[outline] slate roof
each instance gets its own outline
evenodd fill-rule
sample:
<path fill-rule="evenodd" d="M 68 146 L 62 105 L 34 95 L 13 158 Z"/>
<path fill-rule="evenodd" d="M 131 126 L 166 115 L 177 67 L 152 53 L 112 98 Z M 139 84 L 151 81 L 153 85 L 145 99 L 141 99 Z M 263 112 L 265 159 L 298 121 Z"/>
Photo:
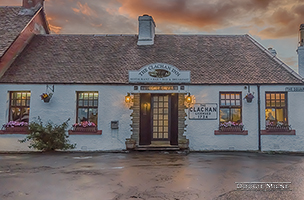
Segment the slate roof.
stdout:
<path fill-rule="evenodd" d="M 0 58 L 2 57 L 5 52 L 10 46 L 18 36 L 19 34 L 31 20 L 32 16 L 18 15 L 19 11 L 23 8 L 20 6 L 18 7 L 0 7 Z"/>
<path fill-rule="evenodd" d="M 155 35 L 155 44 L 151 46 L 137 46 L 137 35 L 121 36 L 75 35 L 36 35 L 25 49 L 12 65 L 0 79 L 0 83 L 66 83 L 71 84 L 75 83 L 94 84 L 123 84 L 128 83 L 128 70 L 138 70 L 146 65 L 154 63 L 166 63 L 174 66 L 182 70 L 191 70 L 191 84 L 303 84 L 301 78 L 293 71 L 284 64 L 280 63 L 277 58 L 274 59 L 269 52 L 258 44 L 248 35 L 226 35 L 222 36 L 206 35 Z"/>

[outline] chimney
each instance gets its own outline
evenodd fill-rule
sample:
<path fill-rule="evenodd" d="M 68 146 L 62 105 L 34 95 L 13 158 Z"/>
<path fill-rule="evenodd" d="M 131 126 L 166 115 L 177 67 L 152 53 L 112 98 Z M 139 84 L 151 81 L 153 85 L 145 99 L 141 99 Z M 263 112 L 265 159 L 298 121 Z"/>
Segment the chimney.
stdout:
<path fill-rule="evenodd" d="M 297 50 L 298 56 L 298 72 L 303 78 L 304 76 L 304 24 L 301 24 L 300 26 L 299 33 L 300 31 L 299 36 L 299 45 Z"/>
<path fill-rule="evenodd" d="M 270 47 L 269 46 L 268 50 L 273 56 L 274 58 L 277 54 L 276 50 Z"/>
<path fill-rule="evenodd" d="M 146 15 L 142 15 L 144 16 L 139 16 L 138 20 L 139 22 L 139 27 L 138 40 L 137 45 L 152 45 L 154 44 L 155 30 L 155 23 L 152 17 L 153 16 Z"/>
<path fill-rule="evenodd" d="M 31 9 L 35 7 L 35 6 L 39 6 L 39 7 L 43 5 L 44 0 L 23 0 L 23 2 L 22 7 L 24 8 Z M 40 5 L 37 4 L 41 3 L 40 4 Z"/>
<path fill-rule="evenodd" d="M 23 0 L 22 8 L 19 12 L 18 14 L 20 15 L 24 15 L 33 16 L 37 10 L 39 10 L 43 5 L 44 0 Z"/>

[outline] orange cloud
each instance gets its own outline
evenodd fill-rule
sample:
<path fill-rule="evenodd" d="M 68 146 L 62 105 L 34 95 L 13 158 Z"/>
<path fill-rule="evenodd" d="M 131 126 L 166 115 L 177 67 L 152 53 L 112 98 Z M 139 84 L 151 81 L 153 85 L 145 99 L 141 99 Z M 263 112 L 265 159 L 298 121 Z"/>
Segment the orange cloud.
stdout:
<path fill-rule="evenodd" d="M 198 28 L 204 31 L 214 30 L 237 26 L 248 27 L 255 27 L 256 31 L 250 30 L 263 38 L 271 38 L 290 37 L 296 35 L 299 24 L 304 23 L 304 2 L 297 0 L 280 1 L 274 0 L 231 0 L 219 1 L 215 0 L 211 1 L 204 0 L 198 1 L 200 0 L 166 0 L 168 1 L 158 0 L 151 1 L 149 0 L 118 0 L 122 5 L 119 9 L 119 13 L 136 19 L 139 15 L 146 14 L 152 15 L 158 25 L 167 30 L 168 26 L 173 26 L 177 25 Z"/>
<path fill-rule="evenodd" d="M 82 4 L 79 2 L 77 2 L 77 4 L 78 8 L 72 8 L 73 11 L 77 13 L 81 13 L 88 16 L 92 16 L 96 17 L 97 16 L 96 12 L 95 12 L 89 7 L 87 3 L 83 4 Z"/>
<path fill-rule="evenodd" d="M 49 27 L 51 31 L 52 32 L 57 34 L 60 33 L 60 32 L 62 28 L 63 27 L 56 26 L 49 24 Z"/>

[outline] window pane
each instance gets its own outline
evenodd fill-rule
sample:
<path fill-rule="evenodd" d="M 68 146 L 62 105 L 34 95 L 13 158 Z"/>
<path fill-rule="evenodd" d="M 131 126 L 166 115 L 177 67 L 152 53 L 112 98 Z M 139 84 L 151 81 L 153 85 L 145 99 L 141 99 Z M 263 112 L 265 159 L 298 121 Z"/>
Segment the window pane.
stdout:
<path fill-rule="evenodd" d="M 230 100 L 226 100 L 226 105 L 230 105 Z"/>
<path fill-rule="evenodd" d="M 79 93 L 79 99 L 83 99 L 83 93 Z"/>
<path fill-rule="evenodd" d="M 235 105 L 235 100 L 231 100 L 231 105 Z M 239 101 L 239 100 L 238 99 L 238 101 Z"/>
<path fill-rule="evenodd" d="M 280 94 L 278 92 L 276 95 L 276 99 L 279 100 L 280 98 Z"/>
<path fill-rule="evenodd" d="M 98 112 L 97 109 L 93 108 L 95 109 L 89 109 L 89 121 L 94 123 L 97 124 L 98 113 L 96 112 Z"/>
<path fill-rule="evenodd" d="M 21 116 L 20 121 L 25 122 L 29 122 L 29 108 L 24 108 L 23 107 Z"/>
<path fill-rule="evenodd" d="M 275 99 L 272 99 L 271 102 L 271 107 L 275 107 Z"/>
<path fill-rule="evenodd" d="M 281 103 L 280 105 L 280 100 L 278 98 L 276 101 L 276 107 L 280 107 Z"/>
<path fill-rule="evenodd" d="M 88 121 L 88 109 L 84 108 L 79 108 L 78 111 L 78 117 L 77 122 L 79 123 L 83 121 Z"/>
<path fill-rule="evenodd" d="M 271 123 L 269 122 L 274 122 L 275 120 L 275 109 L 265 109 L 265 113 L 266 125 L 268 125 Z"/>
<path fill-rule="evenodd" d="M 279 122 L 284 122 L 285 121 L 284 118 L 284 114 L 283 109 L 276 109 L 276 120 Z"/>
<path fill-rule="evenodd" d="M 270 101 L 271 100 L 266 100 L 266 107 L 270 107 L 271 106 Z"/>
<path fill-rule="evenodd" d="M 85 98 L 83 106 L 88 106 L 88 100 L 86 99 Z"/>
<path fill-rule="evenodd" d="M 236 105 L 240 106 L 240 100 L 236 100 Z"/>
<path fill-rule="evenodd" d="M 229 113 L 229 108 L 221 108 L 220 111 L 220 122 L 228 122 L 229 121 L 230 111 Z"/>
<path fill-rule="evenodd" d="M 226 94 L 226 99 L 230 99 L 230 94 Z"/>
<path fill-rule="evenodd" d="M 281 107 L 285 107 L 285 99 L 282 99 L 281 102 Z"/>
<path fill-rule="evenodd" d="M 225 99 L 225 94 L 221 94 L 221 99 Z"/>
<path fill-rule="evenodd" d="M 225 105 L 225 100 L 221 100 L 221 105 Z"/>
<path fill-rule="evenodd" d="M 266 99 L 270 99 L 270 94 L 266 94 Z"/>
<path fill-rule="evenodd" d="M 235 98 L 238 99 L 240 99 L 240 94 L 235 94 Z"/>
<path fill-rule="evenodd" d="M 241 109 L 231 109 L 232 118 L 231 121 L 241 123 Z"/>
<path fill-rule="evenodd" d="M 275 100 L 273 99 L 275 99 L 275 94 L 273 92 L 271 95 L 271 99 Z"/>
<path fill-rule="evenodd" d="M 285 94 L 283 93 L 281 93 L 281 99 L 285 99 Z"/>

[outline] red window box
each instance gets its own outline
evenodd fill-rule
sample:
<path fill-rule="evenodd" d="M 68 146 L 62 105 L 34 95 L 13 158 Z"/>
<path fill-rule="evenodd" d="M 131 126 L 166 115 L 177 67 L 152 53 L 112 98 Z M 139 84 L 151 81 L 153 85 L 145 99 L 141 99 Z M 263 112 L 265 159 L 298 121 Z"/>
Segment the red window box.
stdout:
<path fill-rule="evenodd" d="M 29 131 L 28 126 L 22 126 L 18 127 L 7 127 L 3 130 L 0 133 L 3 134 L 29 134 Z"/>
<path fill-rule="evenodd" d="M 97 127 L 74 127 L 73 129 L 68 131 L 69 135 L 100 135 L 102 134 L 102 130 L 98 130 Z"/>
<path fill-rule="evenodd" d="M 216 135 L 248 135 L 248 131 L 247 130 L 243 130 L 243 126 L 232 126 L 230 127 L 220 127 L 219 130 L 215 130 L 214 133 Z"/>

